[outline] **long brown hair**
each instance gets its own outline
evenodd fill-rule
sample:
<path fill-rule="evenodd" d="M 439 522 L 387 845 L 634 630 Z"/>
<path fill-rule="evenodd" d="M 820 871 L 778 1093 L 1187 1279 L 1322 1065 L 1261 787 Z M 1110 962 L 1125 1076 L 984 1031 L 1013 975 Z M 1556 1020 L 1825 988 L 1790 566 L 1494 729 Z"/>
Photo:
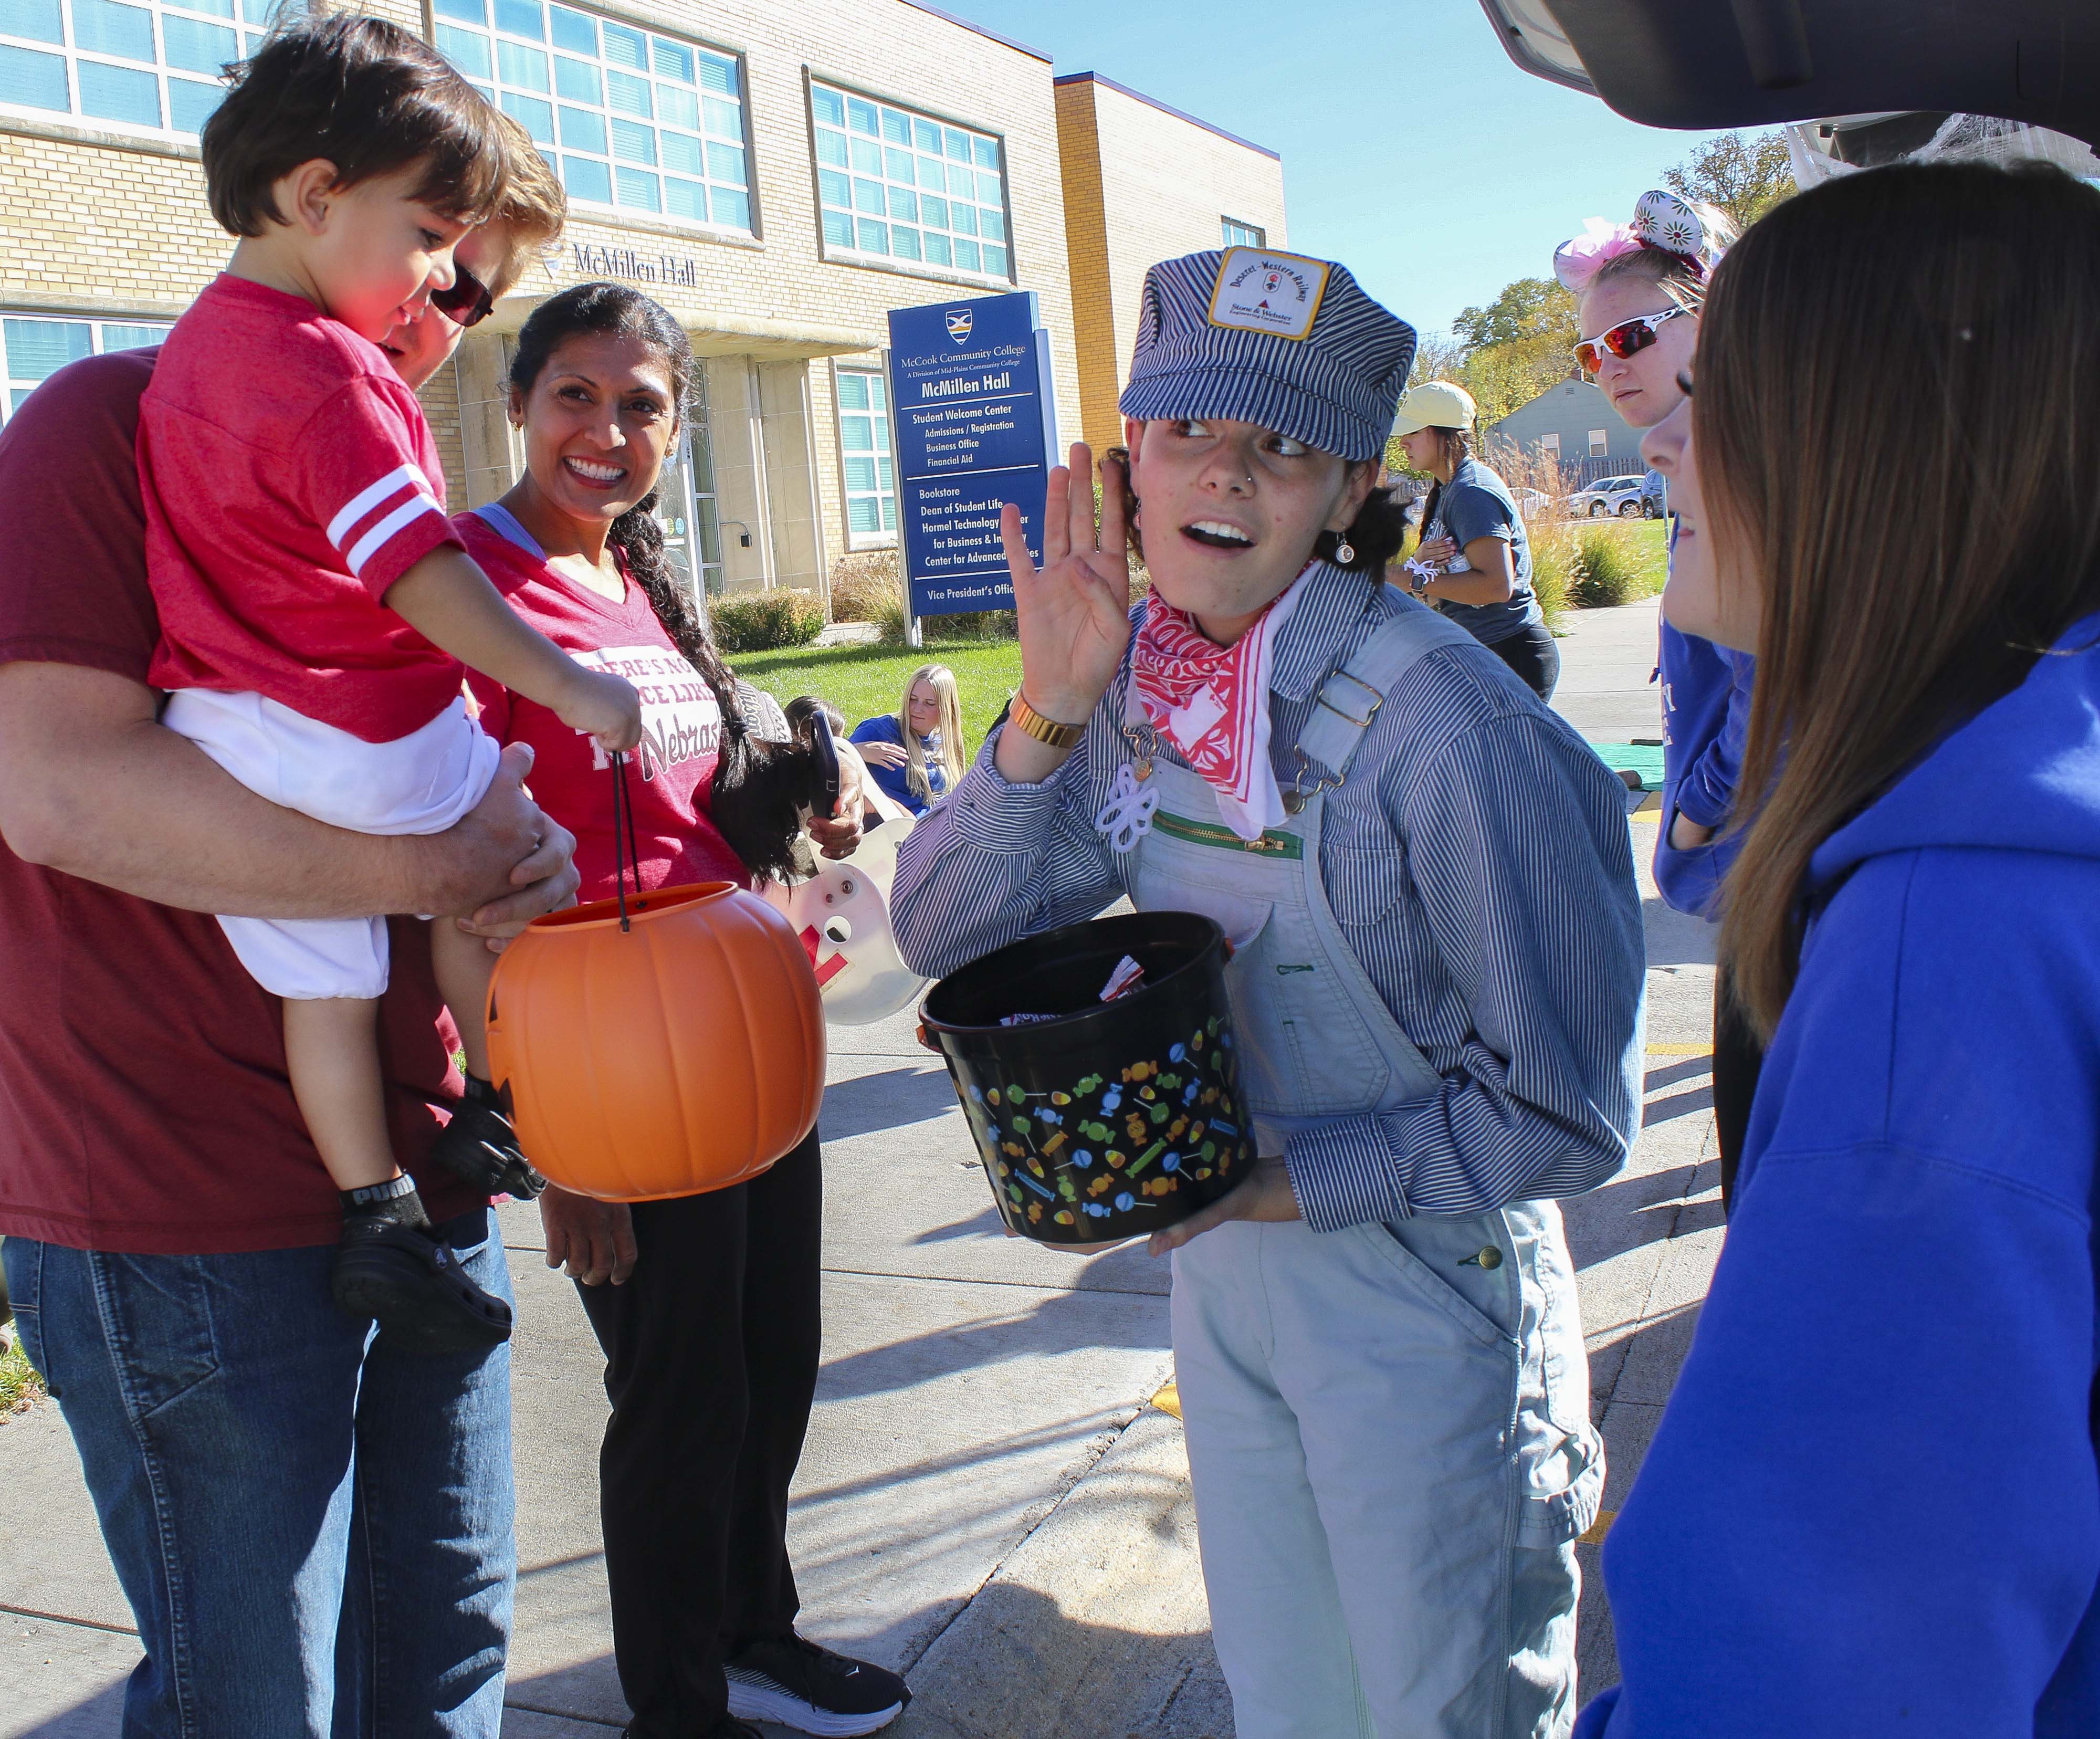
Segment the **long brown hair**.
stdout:
<path fill-rule="evenodd" d="M 1890 167 L 1837 179 L 1778 206 L 1719 265 L 1701 325 L 1693 431 L 1708 514 L 1743 557 L 1721 583 L 1759 585 L 1764 607 L 1741 801 L 1758 810 L 1727 886 L 1723 943 L 1745 1009 L 1769 1035 L 1798 972 L 1807 872 L 1814 852 L 1953 729 L 2019 685 L 2054 642 L 2100 606 L 2100 335 L 2090 300 L 2100 280 L 2100 193 L 2051 167 L 1944 164 Z"/>

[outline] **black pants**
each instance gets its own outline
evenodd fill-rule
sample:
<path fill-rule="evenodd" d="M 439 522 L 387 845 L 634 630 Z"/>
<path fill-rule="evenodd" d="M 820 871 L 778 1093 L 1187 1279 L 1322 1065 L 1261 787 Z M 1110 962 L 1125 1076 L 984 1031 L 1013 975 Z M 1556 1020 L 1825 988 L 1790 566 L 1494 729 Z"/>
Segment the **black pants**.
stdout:
<path fill-rule="evenodd" d="M 602 1516 L 618 1669 L 637 1739 L 690 1739 L 727 1714 L 724 1661 L 747 1642 L 788 1634 L 800 1605 L 785 1541 L 788 1487 L 803 1445 L 819 1363 L 822 1167 L 815 1132 L 760 1178 L 708 1194 L 635 1205 L 632 1212 L 639 1258 L 626 1283 L 578 1288 L 607 1362 L 605 1384 L 613 1409 L 601 1453 Z"/>
<path fill-rule="evenodd" d="M 1724 1214 L 1732 1211 L 1736 1176 L 1764 1056 L 1763 1047 L 1734 999 L 1727 966 L 1717 970 L 1712 1083 Z"/>
<path fill-rule="evenodd" d="M 1529 624 L 1515 633 L 1488 644 L 1490 650 L 1501 658 L 1543 701 L 1550 701 L 1560 674 L 1561 658 L 1550 629 L 1542 622 Z"/>

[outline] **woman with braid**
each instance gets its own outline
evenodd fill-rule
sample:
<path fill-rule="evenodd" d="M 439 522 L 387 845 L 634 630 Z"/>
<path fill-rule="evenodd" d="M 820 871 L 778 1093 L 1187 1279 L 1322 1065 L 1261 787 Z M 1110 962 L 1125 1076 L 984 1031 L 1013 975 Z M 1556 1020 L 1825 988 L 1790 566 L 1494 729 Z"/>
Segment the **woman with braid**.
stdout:
<path fill-rule="evenodd" d="M 706 1194 L 623 1207 L 549 1189 L 540 1198 L 550 1265 L 567 1263 L 605 1353 L 611 1414 L 601 1456 L 602 1510 L 618 1666 L 636 1739 L 748 1739 L 747 1716 L 828 1734 L 869 1733 L 895 1716 L 909 1693 L 895 1675 L 824 1651 L 795 1635 L 797 1597 L 785 1543 L 786 1502 L 811 1406 L 818 1362 L 821 1160 L 816 1132 L 759 1178 Z M 509 494 L 455 521 L 462 541 L 518 614 L 587 668 L 623 673 L 642 696 L 642 738 L 625 771 L 638 858 L 631 871 L 643 889 L 785 869 L 801 810 L 815 801 L 814 752 L 800 744 L 758 741 L 733 679 L 668 563 L 651 510 L 662 466 L 676 445 L 695 362 L 676 320 L 638 290 L 598 282 L 571 288 L 540 305 L 520 332 L 510 383 L 510 417 L 523 433 L 527 472 Z M 576 836 L 580 898 L 610 897 L 618 874 L 611 762 L 537 703 L 491 683 L 476 683 L 483 726 L 501 743 L 530 742 L 538 801 Z M 813 815 L 810 831 L 831 852 L 850 850 L 858 824 Z M 858 762 L 843 764 L 837 814 L 858 814 Z"/>

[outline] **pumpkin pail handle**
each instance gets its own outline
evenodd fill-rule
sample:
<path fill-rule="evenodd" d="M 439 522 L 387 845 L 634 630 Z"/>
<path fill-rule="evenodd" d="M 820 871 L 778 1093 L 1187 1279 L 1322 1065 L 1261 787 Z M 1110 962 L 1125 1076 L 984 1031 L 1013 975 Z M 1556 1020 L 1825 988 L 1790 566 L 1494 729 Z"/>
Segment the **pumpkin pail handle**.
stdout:
<path fill-rule="evenodd" d="M 631 796 L 627 785 L 627 753 L 618 751 L 611 757 L 616 881 L 620 929 L 624 933 L 631 929 L 624 892 L 629 867 L 633 869 L 638 899 L 640 894 L 638 850 L 636 845 Z"/>

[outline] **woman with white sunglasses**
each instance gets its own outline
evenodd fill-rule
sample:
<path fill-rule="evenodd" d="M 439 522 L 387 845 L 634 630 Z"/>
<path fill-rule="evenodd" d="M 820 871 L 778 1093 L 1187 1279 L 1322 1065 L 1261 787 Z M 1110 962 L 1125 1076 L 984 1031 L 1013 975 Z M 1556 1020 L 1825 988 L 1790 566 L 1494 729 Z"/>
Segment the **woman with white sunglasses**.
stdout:
<path fill-rule="evenodd" d="M 1555 274 L 1577 297 L 1581 339 L 1573 356 L 1630 427 L 1646 430 L 1664 420 L 1684 399 L 1679 381 L 1691 368 L 1710 272 L 1736 233 L 1726 214 L 1658 189 L 1642 196 L 1631 224 L 1612 226 L 1597 218 L 1555 252 Z M 1680 630 L 1664 620 L 1659 655 L 1665 759 L 1663 806 L 1653 870 L 1659 893 L 1671 907 L 1718 920 L 1721 883 L 1736 851 L 1741 830 L 1731 828 L 1748 726 L 1754 658 Z M 1717 974 L 1713 1090 L 1724 1203 L 1730 1201 L 1762 1051 L 1736 1005 L 1725 968 Z"/>

